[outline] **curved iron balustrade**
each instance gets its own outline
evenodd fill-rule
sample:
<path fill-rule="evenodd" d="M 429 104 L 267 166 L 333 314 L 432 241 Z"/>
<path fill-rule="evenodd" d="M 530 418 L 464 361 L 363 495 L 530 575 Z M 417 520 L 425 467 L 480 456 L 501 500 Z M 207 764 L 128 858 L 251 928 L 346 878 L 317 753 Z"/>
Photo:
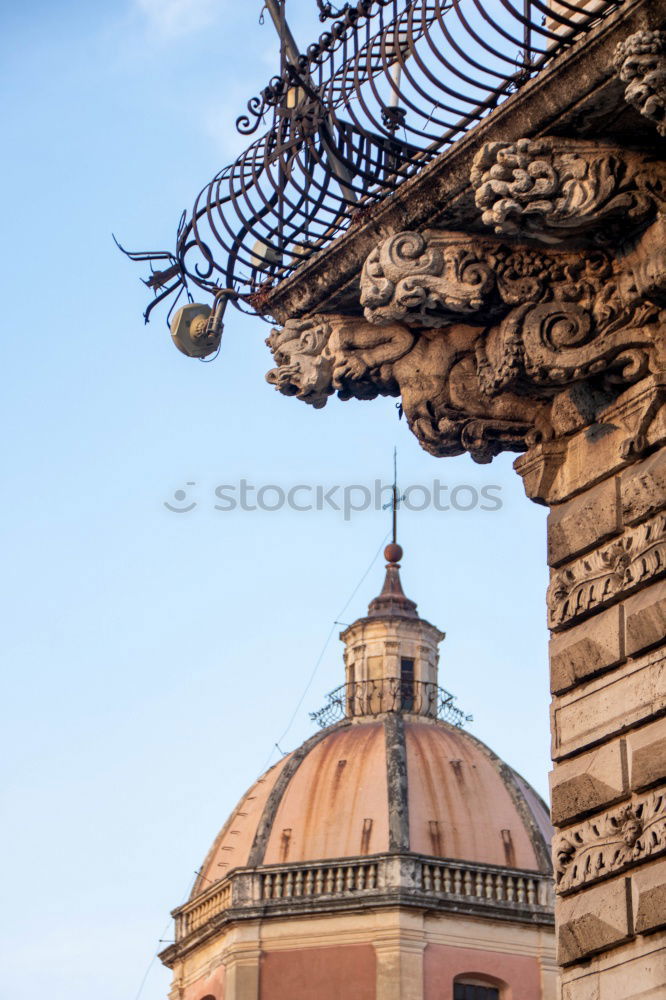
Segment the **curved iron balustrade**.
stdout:
<path fill-rule="evenodd" d="M 146 283 L 156 294 L 145 314 L 146 322 L 154 306 L 173 295 L 175 302 L 194 285 L 210 294 L 229 298 L 242 310 L 262 314 L 264 292 L 362 217 L 365 212 L 457 139 L 606 14 L 620 6 L 623 0 L 560 0 L 550 4 L 545 0 L 361 0 L 336 12 L 330 3 L 318 1 L 322 19 L 340 14 L 327 31 L 302 54 L 290 61 L 282 44 L 282 70 L 249 105 L 236 124 L 241 133 L 253 134 L 269 119 L 269 127 L 232 164 L 221 170 L 196 198 L 191 215 L 181 217 L 174 251 L 127 253 L 134 260 L 151 262 L 151 274 Z"/>
<path fill-rule="evenodd" d="M 399 678 L 383 678 L 344 684 L 328 694 L 326 705 L 309 716 L 322 729 L 347 717 L 370 716 L 374 717 L 387 712 L 408 712 L 440 719 L 458 727 L 471 720 L 473 716 L 465 714 L 456 704 L 454 696 L 434 683 L 418 681 L 404 681 Z"/>

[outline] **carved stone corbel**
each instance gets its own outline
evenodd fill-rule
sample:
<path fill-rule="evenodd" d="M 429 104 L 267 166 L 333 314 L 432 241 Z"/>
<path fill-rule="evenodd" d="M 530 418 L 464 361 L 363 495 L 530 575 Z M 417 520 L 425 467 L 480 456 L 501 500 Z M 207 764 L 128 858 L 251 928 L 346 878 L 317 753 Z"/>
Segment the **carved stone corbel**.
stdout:
<path fill-rule="evenodd" d="M 512 143 L 491 142 L 484 145 L 474 159 L 470 177 L 483 222 L 500 235 L 528 237 L 554 246 L 583 236 L 595 244 L 607 243 L 621 235 L 624 239 L 632 228 L 639 229 L 656 216 L 666 197 L 666 170 L 663 164 L 646 155 L 580 140 L 547 137 L 538 140 L 522 139 Z"/>
<path fill-rule="evenodd" d="M 380 395 L 397 396 L 400 391 L 391 366 L 411 349 L 416 335 L 404 325 L 392 324 L 381 328 L 373 327 L 361 318 L 332 314 L 317 314 L 304 319 L 287 321 L 283 329 L 274 329 L 266 341 L 278 366 L 267 373 L 266 379 L 285 395 L 293 395 L 316 408 L 322 408 L 330 395 L 336 391 L 340 399 L 372 399 Z"/>
<path fill-rule="evenodd" d="M 658 296 L 646 297 L 638 288 L 662 289 L 662 271 L 648 263 L 643 243 L 654 239 L 650 231 L 620 261 L 599 250 L 587 253 L 513 245 L 494 238 L 447 232 L 399 233 L 381 242 L 367 260 L 362 272 L 360 298 L 365 317 L 326 314 L 290 321 L 267 339 L 278 366 L 266 376 L 279 390 L 320 408 L 335 391 L 341 399 L 401 395 L 404 414 L 423 447 L 437 457 L 469 452 L 476 461 L 486 462 L 502 451 L 520 451 L 594 421 L 596 410 L 608 405 L 622 387 L 666 368 Z"/>
<path fill-rule="evenodd" d="M 329 314 L 289 321 L 283 329 L 273 331 L 267 342 L 278 365 L 267 374 L 267 380 L 285 395 L 293 395 L 319 409 L 335 391 L 341 399 L 370 399 L 380 395 L 402 395 L 402 407 L 411 428 L 424 448 L 437 456 L 456 455 L 469 451 L 477 461 L 486 462 L 503 450 L 523 451 L 529 441 L 548 435 L 548 400 L 535 401 L 507 392 L 496 399 L 485 397 L 478 378 L 476 352 L 481 329 L 460 325 L 451 328 L 445 337 L 438 331 L 413 331 L 403 324 L 373 325 L 362 318 Z"/>
<path fill-rule="evenodd" d="M 634 107 L 646 118 L 655 124 L 660 135 L 666 136 L 666 30 L 646 30 L 634 33 L 616 47 L 614 60 L 616 72 L 619 78 L 625 85 L 625 100 Z"/>
<path fill-rule="evenodd" d="M 662 363 L 655 326 L 660 306 L 639 293 L 632 263 L 643 276 L 646 255 L 641 253 L 642 243 L 620 265 L 603 252 L 537 251 L 530 247 L 507 245 L 495 239 L 429 230 L 422 234 L 399 233 L 382 242 L 366 261 L 361 278 L 361 301 L 367 321 L 376 325 L 398 321 L 422 328 L 451 327 L 456 321 L 485 328 L 473 342 L 480 389 L 488 397 L 510 388 L 527 395 L 556 389 L 601 373 L 607 383 L 631 383 Z"/>

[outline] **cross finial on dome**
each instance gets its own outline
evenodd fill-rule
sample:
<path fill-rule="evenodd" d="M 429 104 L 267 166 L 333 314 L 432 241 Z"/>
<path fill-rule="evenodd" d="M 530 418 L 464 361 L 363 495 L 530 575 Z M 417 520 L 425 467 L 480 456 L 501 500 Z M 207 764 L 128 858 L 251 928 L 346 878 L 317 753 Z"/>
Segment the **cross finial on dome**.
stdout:
<path fill-rule="evenodd" d="M 397 479 L 397 449 L 394 448 L 394 477 L 391 503 L 386 505 L 392 507 L 392 542 L 384 549 L 384 555 L 387 561 L 385 581 L 380 595 L 369 604 L 368 617 L 405 616 L 418 619 L 417 604 L 406 597 L 402 588 L 399 571 L 403 550 L 397 541 L 397 514 L 399 506 L 404 497 L 399 494 Z"/>

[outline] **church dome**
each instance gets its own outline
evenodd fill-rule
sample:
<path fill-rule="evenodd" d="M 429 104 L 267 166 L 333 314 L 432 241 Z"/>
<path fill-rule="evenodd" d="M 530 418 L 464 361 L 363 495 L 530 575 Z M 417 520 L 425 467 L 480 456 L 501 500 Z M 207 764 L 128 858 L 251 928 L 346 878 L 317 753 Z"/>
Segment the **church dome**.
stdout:
<path fill-rule="evenodd" d="M 359 857 L 400 850 L 437 858 L 446 858 L 546 873 L 550 870 L 548 844 L 551 835 L 547 808 L 534 789 L 476 738 L 450 723 L 418 715 L 386 713 L 382 718 L 349 719 L 324 729 L 264 774 L 243 797 L 218 836 L 204 864 L 193 895 L 236 868 Z"/>
<path fill-rule="evenodd" d="M 323 725 L 340 715 L 343 719 L 328 725 L 264 774 L 247 792 L 216 839 L 194 887 L 193 897 L 235 869 L 334 860 L 398 852 L 543 873 L 551 872 L 548 844 L 552 835 L 547 808 L 533 788 L 481 742 L 460 727 L 464 714 L 452 706 L 452 697 L 438 687 L 438 647 L 445 634 L 419 616 L 416 604 L 404 595 L 399 572 L 400 546 L 388 545 L 385 554 L 388 560 L 383 590 L 369 605 L 368 614 L 344 630 L 346 683 L 329 697 L 329 706 L 313 716 Z M 443 714 L 458 722 L 456 726 L 438 716 Z"/>
<path fill-rule="evenodd" d="M 190 899 L 175 910 L 175 940 L 160 956 L 174 971 L 173 997 L 188 1000 L 427 1000 L 460 994 L 479 1000 L 554 1000 L 553 889 L 548 844 L 551 833 L 546 806 L 529 784 L 462 726 L 468 719 L 438 683 L 439 645 L 445 634 L 418 615 L 417 605 L 403 593 L 398 563 L 403 551 L 394 541 L 384 552 L 388 562 L 383 590 L 369 605 L 368 613 L 343 630 L 345 681 L 313 717 L 320 730 L 262 775 L 243 797 L 217 837 L 201 868 Z"/>

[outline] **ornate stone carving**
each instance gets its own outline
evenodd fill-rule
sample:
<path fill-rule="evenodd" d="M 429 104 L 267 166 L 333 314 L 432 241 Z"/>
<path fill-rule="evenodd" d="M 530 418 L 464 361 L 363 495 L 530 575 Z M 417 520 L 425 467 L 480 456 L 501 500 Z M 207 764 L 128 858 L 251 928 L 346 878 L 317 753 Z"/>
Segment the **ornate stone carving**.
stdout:
<path fill-rule="evenodd" d="M 410 426 L 425 449 L 436 455 L 457 455 L 469 450 L 478 462 L 488 461 L 502 450 L 523 450 L 525 440 L 548 432 L 548 401 L 534 402 L 508 392 L 494 400 L 484 396 L 477 375 L 475 345 L 482 331 L 471 327 L 453 327 L 444 338 L 440 333 L 424 331 L 418 340 L 408 328 L 397 324 L 376 327 L 359 318 L 354 320 L 332 314 L 288 323 L 283 330 L 275 330 L 267 340 L 278 366 L 267 374 L 267 380 L 286 395 L 294 395 L 317 408 L 325 405 L 328 396 L 337 391 L 340 398 L 370 399 L 378 395 L 402 395 L 402 406 Z"/>
<path fill-rule="evenodd" d="M 553 575 L 547 594 L 548 621 L 550 629 L 556 629 L 589 612 L 608 604 L 619 596 L 656 579 L 666 572 L 666 514 L 662 513 L 637 527 L 627 531 L 618 539 L 579 559 Z"/>
<path fill-rule="evenodd" d="M 285 395 L 294 395 L 317 408 L 324 406 L 329 395 L 337 391 L 340 398 L 372 399 L 379 395 L 399 395 L 399 390 L 390 366 L 413 346 L 415 336 L 406 326 L 394 324 L 380 328 L 371 326 L 359 318 L 321 314 L 301 320 L 289 320 L 283 329 L 273 331 L 266 341 L 272 352 L 278 367 L 267 373 L 267 380 Z"/>
<path fill-rule="evenodd" d="M 584 376 L 591 363 L 603 371 L 611 357 L 634 345 L 632 331 L 654 322 L 659 308 L 637 292 L 631 264 L 639 249 L 627 257 L 623 270 L 603 252 L 540 251 L 530 247 L 507 245 L 495 239 L 432 230 L 422 233 L 399 233 L 383 241 L 371 254 L 363 267 L 360 299 L 367 321 L 377 325 L 400 322 L 419 328 L 446 328 L 455 323 L 472 323 L 487 328 L 506 316 L 497 344 L 500 354 L 512 353 L 519 327 L 528 330 L 543 327 L 544 347 L 549 343 L 561 359 L 562 372 L 553 356 L 546 357 L 535 345 L 542 333 L 525 334 L 533 346 L 527 349 L 528 381 L 532 382 L 538 368 L 543 373 L 539 380 L 547 385 L 546 369 L 553 369 L 552 386 Z M 580 351 L 602 333 L 613 342 L 597 356 L 596 349 Z M 508 383 L 507 361 L 499 377 L 498 389 Z M 567 358 L 565 350 L 568 340 L 576 353 Z M 641 344 L 651 338 L 637 336 Z"/>
<path fill-rule="evenodd" d="M 360 300 L 368 322 L 381 324 L 393 321 L 411 321 L 423 327 L 441 327 L 477 314 L 481 309 L 494 307 L 497 314 L 499 303 L 496 293 L 497 282 L 493 270 L 493 261 L 486 252 L 493 246 L 492 241 L 472 239 L 465 234 L 427 231 L 422 234 L 414 232 L 400 232 L 381 242 L 366 260 L 362 271 Z"/>
<path fill-rule="evenodd" d="M 476 155 L 471 172 L 476 204 L 482 212 L 482 220 L 498 234 L 530 237 L 546 244 L 559 244 L 571 238 L 589 234 L 597 244 L 627 233 L 628 228 L 639 227 L 653 217 L 664 200 L 666 181 L 663 165 L 645 156 L 578 140 L 544 138 L 538 140 L 522 139 L 510 144 L 495 142 L 485 144 Z"/>
<path fill-rule="evenodd" d="M 615 54 L 615 69 L 620 79 L 625 85 L 625 100 L 636 108 L 642 115 L 655 124 L 660 135 L 666 136 L 666 32 L 662 30 L 647 30 L 636 32 L 618 45 Z"/>
<path fill-rule="evenodd" d="M 494 238 L 427 230 L 424 234 L 400 233 L 382 242 L 368 258 L 361 279 L 361 299 L 366 318 L 327 314 L 290 321 L 267 339 L 278 366 L 266 376 L 279 390 L 320 408 L 334 391 L 343 399 L 401 394 L 404 413 L 423 447 L 434 455 L 456 455 L 468 450 L 476 461 L 486 462 L 501 451 L 522 451 L 531 444 L 571 430 L 580 420 L 593 421 L 596 409 L 609 403 L 618 389 L 663 366 L 663 344 L 658 332 L 659 304 L 639 293 L 632 267 L 642 243 L 619 263 L 600 250 L 585 253 L 509 245 Z"/>
<path fill-rule="evenodd" d="M 486 463 L 503 450 L 522 451 L 530 443 L 553 436 L 549 416 L 550 404 L 548 400 L 529 398 L 507 390 L 497 397 L 486 396 L 479 378 L 477 359 L 478 346 L 484 332 L 477 328 L 459 325 L 444 331 L 423 331 L 412 350 L 393 367 L 401 391 L 403 408 L 410 427 L 424 449 L 436 456 L 454 456 L 468 451 L 476 462 Z"/>
<path fill-rule="evenodd" d="M 565 894 L 666 852 L 666 791 L 661 790 L 642 797 L 628 805 L 607 812 L 603 817 L 592 819 L 555 838 L 553 848 L 554 867 L 557 893 Z"/>

